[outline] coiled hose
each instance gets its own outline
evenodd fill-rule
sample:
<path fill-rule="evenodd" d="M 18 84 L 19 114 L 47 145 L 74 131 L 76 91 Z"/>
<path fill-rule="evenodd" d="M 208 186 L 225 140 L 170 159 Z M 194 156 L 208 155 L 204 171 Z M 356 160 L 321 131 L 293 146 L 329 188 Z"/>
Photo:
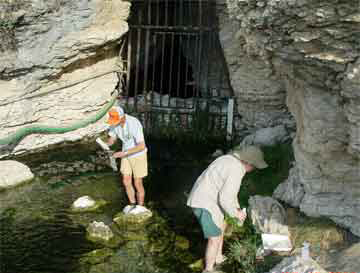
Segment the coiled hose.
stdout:
<path fill-rule="evenodd" d="M 0 139 L 0 148 L 4 148 L 8 145 L 15 144 L 22 140 L 26 136 L 32 134 L 61 134 L 76 130 L 87 126 L 90 124 L 94 123 L 101 119 L 109 110 L 115 103 L 117 96 L 115 91 L 110 101 L 100 110 L 93 116 L 85 120 L 80 121 L 68 126 L 64 127 L 54 127 L 37 125 L 25 127 L 18 130 L 14 133 L 4 138 Z"/>

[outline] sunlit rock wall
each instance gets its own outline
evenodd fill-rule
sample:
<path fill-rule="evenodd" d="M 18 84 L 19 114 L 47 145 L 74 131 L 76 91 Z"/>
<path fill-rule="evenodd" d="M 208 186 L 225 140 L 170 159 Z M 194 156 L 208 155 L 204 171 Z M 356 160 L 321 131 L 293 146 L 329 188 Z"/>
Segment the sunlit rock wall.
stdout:
<path fill-rule="evenodd" d="M 221 20 L 221 39 L 230 72 L 231 81 L 239 102 L 239 110 L 245 118 L 245 122 L 262 125 L 278 123 L 288 123 L 285 113 L 285 102 L 296 122 L 296 135 L 293 144 L 298 172 L 290 172 L 299 175 L 296 179 L 304 189 L 305 193 L 300 202 L 300 209 L 308 215 L 316 216 L 325 215 L 360 236 L 360 53 L 360 2 L 355 0 L 228 0 L 223 2 L 227 9 Z"/>
<path fill-rule="evenodd" d="M 30 0 L 23 1 L 17 0 L 5 0 L 0 3 L 0 138 L 6 137 L 20 128 L 33 125 L 66 126 L 95 114 L 110 98 L 110 94 L 118 84 L 118 78 L 114 70 L 122 70 L 117 60 L 121 38 L 128 29 L 127 20 L 130 9 L 130 2 L 120 0 L 81 0 L 77 1 L 65 0 L 44 0 L 40 1 Z M 96 134 L 104 129 L 104 124 L 100 122 L 88 127 L 61 135 L 31 135 L 23 139 L 14 149 L 13 153 L 21 153 L 40 148 L 60 142 L 77 140 L 85 136 Z M 56 88 L 60 90 L 38 97 L 30 97 Z M 60 89 L 66 85 L 72 85 L 65 89 Z"/>

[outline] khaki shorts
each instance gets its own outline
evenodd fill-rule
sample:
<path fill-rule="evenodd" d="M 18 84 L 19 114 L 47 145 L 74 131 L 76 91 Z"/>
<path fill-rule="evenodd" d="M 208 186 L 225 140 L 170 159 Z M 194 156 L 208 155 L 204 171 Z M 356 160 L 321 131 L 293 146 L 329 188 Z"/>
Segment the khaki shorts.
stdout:
<path fill-rule="evenodd" d="M 121 161 L 121 165 L 120 172 L 124 175 L 134 176 L 134 178 L 142 178 L 147 176 L 148 174 L 147 157 L 147 153 L 145 153 L 138 156 L 129 158 L 122 158 Z"/>

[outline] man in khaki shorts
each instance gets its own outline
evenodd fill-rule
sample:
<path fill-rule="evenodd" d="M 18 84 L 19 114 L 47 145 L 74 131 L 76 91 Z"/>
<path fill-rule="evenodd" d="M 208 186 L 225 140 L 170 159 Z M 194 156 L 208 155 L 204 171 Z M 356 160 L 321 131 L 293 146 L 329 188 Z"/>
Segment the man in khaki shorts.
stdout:
<path fill-rule="evenodd" d="M 223 255 L 223 239 L 226 226 L 224 219 L 224 213 L 241 221 L 245 220 L 247 214 L 241 210 L 238 201 L 238 195 L 243 177 L 247 172 L 251 172 L 254 168 L 262 169 L 268 167 L 263 157 L 263 153 L 258 147 L 250 146 L 242 148 L 238 146 L 233 149 L 230 153 L 219 157 L 209 165 L 196 181 L 190 193 L 186 204 L 191 207 L 204 233 L 204 237 L 208 239 L 205 256 L 205 270 L 202 272 L 221 272 L 214 269 L 215 264 L 220 264 L 226 259 Z"/>
<path fill-rule="evenodd" d="M 147 150 L 144 139 L 143 128 L 139 120 L 135 117 L 125 114 L 123 109 L 119 106 L 117 106 L 110 109 L 107 122 L 110 126 L 109 133 L 108 145 L 113 145 L 119 137 L 122 142 L 122 151 L 116 152 L 113 155 L 114 158 L 121 158 L 121 166 L 120 171 L 123 177 L 122 181 L 126 191 L 130 204 L 126 206 L 123 210 L 124 213 L 131 213 L 135 214 L 148 211 L 144 206 L 145 191 L 143 185 L 143 178 L 147 176 L 148 172 L 147 159 Z M 133 184 L 132 177 L 135 179 Z"/>

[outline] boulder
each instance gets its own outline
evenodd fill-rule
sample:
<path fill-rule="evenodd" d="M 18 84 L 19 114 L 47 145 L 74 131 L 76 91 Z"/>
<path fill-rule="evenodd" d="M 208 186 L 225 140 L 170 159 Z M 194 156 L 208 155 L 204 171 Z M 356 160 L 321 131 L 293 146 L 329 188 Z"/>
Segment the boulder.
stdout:
<path fill-rule="evenodd" d="M 249 205 L 248 212 L 250 216 L 252 223 L 255 225 L 256 229 L 262 233 L 278 234 L 285 235 L 290 235 L 286 221 L 286 214 L 285 210 L 279 202 L 274 199 L 270 197 L 265 197 L 256 195 L 250 197 L 249 201 Z"/>
<path fill-rule="evenodd" d="M 294 256 L 285 258 L 277 265 L 268 272 L 274 273 L 293 272 L 310 272 L 327 273 L 327 271 L 320 266 L 317 262 L 310 258 L 306 259 L 299 255 Z"/>
<path fill-rule="evenodd" d="M 93 222 L 89 224 L 86 230 L 87 230 L 87 234 L 86 236 L 88 240 L 97 243 L 101 244 L 108 247 L 113 248 L 118 247 L 123 240 L 118 236 L 114 234 L 110 227 L 105 224 L 102 222 L 93 221 Z"/>
<path fill-rule="evenodd" d="M 1 161 L 0 162 L 0 191 L 9 188 L 14 187 L 31 180 L 34 178 L 34 174 L 31 172 L 30 168 L 23 164 L 17 161 L 9 160 L 3 160 Z"/>
<path fill-rule="evenodd" d="M 143 229 L 147 223 L 148 223 L 152 216 L 152 212 L 151 211 L 147 211 L 142 213 L 136 214 L 129 214 L 131 213 L 126 214 L 122 212 L 117 213 L 114 218 L 113 221 L 121 228 L 125 228 L 125 226 L 127 230 L 135 231 L 141 229 Z"/>

